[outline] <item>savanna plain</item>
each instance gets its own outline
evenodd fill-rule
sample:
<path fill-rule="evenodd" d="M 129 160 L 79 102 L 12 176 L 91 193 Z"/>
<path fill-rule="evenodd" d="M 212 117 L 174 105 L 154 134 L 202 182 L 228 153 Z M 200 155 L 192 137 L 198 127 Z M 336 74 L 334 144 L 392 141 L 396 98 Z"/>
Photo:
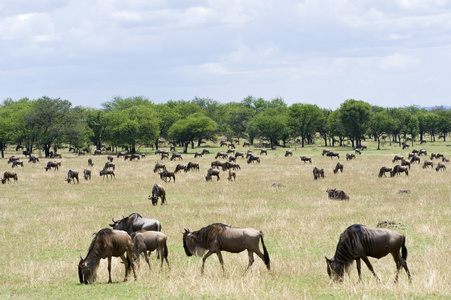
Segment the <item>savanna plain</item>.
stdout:
<path fill-rule="evenodd" d="M 194 159 L 195 149 L 190 149 L 181 162 L 163 161 L 170 171 L 179 163 L 200 162 L 200 172 L 176 173 L 176 182 L 164 183 L 153 169 L 156 161 L 162 162 L 151 148 L 139 148 L 147 156 L 139 161 L 127 161 L 115 157 L 116 179 L 102 179 L 99 173 L 107 159 L 106 154 L 78 156 L 61 148 L 62 164 L 58 171 L 43 170 L 48 160 L 38 151 L 41 162 L 33 164 L 21 155 L 25 167 L 11 169 L 19 175 L 18 183 L 0 185 L 0 298 L 27 299 L 310 299 L 354 298 L 383 299 L 403 298 L 426 299 L 451 297 L 451 269 L 449 264 L 451 249 L 451 163 L 445 163 L 447 170 L 443 171 L 422 167 L 425 156 L 421 156 L 421 165 L 413 164 L 408 175 L 377 178 L 381 166 L 394 166 L 392 159 L 396 153 L 405 156 L 414 148 L 428 150 L 428 158 L 433 151 L 451 157 L 451 143 L 440 141 L 419 145 L 403 150 L 396 144 L 387 143 L 378 150 L 376 144 L 368 140 L 363 143 L 369 147 L 354 159 L 347 161 L 344 154 L 355 152 L 349 147 L 333 147 L 329 149 L 340 153 L 340 159 L 322 156 L 323 144 L 318 140 L 316 144 L 301 148 L 292 144 L 293 157 L 284 157 L 285 149 L 268 150 L 268 156 L 261 155 L 261 163 L 247 164 L 244 159 L 237 159 L 240 165 L 235 182 L 228 181 L 226 172 L 221 172 L 219 181 L 205 182 L 205 175 L 216 153 L 224 150 L 213 144 L 204 146 L 212 153 Z M 142 258 L 137 281 L 132 276 L 124 283 L 124 268 L 119 258 L 112 258 L 112 284 L 108 284 L 107 261 L 101 260 L 96 282 L 91 285 L 80 284 L 77 271 L 80 254 L 85 257 L 94 233 L 110 225 L 112 218 L 118 219 L 136 212 L 145 217 L 158 219 L 162 224 L 162 230 L 168 237 L 170 270 L 164 265 L 162 271 L 154 252 L 151 256 L 151 271 Z M 325 254 L 333 257 L 340 234 L 349 226 L 358 223 L 373 227 L 384 221 L 394 225 L 391 229 L 406 235 L 407 262 L 412 275 L 412 283 L 408 282 L 406 273 L 402 269 L 398 283 L 394 283 L 396 268 L 391 255 L 379 259 L 369 258 L 381 281 L 377 281 L 362 263 L 362 281 L 358 282 L 357 272 L 354 263 L 342 284 L 331 282 L 326 271 Z M 223 276 L 216 254 L 207 259 L 204 272 L 201 276 L 201 257 L 186 257 L 182 243 L 184 227 L 194 231 L 217 221 L 236 227 L 250 227 L 263 231 L 265 244 L 271 258 L 271 272 L 267 271 L 263 262 L 257 256 L 251 270 L 243 275 L 248 263 L 247 251 L 237 254 L 223 252 L 225 271 Z M 89 158 L 93 159 L 92 178 L 89 182 L 80 177 L 80 184 L 69 184 L 64 180 L 69 169 L 83 171 Z M 161 183 L 167 190 L 167 204 L 153 206 L 148 198 L 155 183 Z M 349 201 L 328 200 L 326 191 L 329 187 L 344 190 L 350 197 Z M 0 163 L 0 172 L 11 171 L 7 158 L 18 153 L 10 148 Z M 312 167 L 325 168 L 325 179 L 313 180 Z M 333 174 L 333 169 L 338 161 L 344 164 L 343 173 Z M 301 155 L 311 156 L 313 163 L 304 164 L 300 159 Z M 399 189 L 410 189 L 410 194 L 398 194 Z M 248 151 L 237 144 L 237 151 Z M 261 148 L 251 148 L 257 155 Z M 275 188 L 274 182 L 284 186 Z"/>

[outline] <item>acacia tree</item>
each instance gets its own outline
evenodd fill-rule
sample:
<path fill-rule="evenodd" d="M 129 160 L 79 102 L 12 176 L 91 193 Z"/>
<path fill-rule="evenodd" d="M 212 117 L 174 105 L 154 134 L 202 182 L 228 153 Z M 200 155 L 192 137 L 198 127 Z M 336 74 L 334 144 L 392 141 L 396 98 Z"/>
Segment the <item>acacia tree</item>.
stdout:
<path fill-rule="evenodd" d="M 201 113 L 195 113 L 185 118 L 177 121 L 169 128 L 168 135 L 169 137 L 173 138 L 176 142 L 184 144 L 184 152 L 182 153 L 187 153 L 188 145 L 191 144 L 194 148 L 194 139 L 196 138 L 201 139 L 212 134 L 217 129 L 217 125 L 215 121 Z"/>
<path fill-rule="evenodd" d="M 349 99 L 342 103 L 339 109 L 340 111 L 340 119 L 344 127 L 346 135 L 350 137 L 352 143 L 352 147 L 361 148 L 361 139 L 367 130 L 370 119 L 371 109 L 371 105 L 365 102 L 352 99 Z"/>
<path fill-rule="evenodd" d="M 307 140 L 308 144 L 312 144 L 312 138 L 324 118 L 323 112 L 316 105 L 306 104 L 294 104 L 288 108 L 288 113 L 289 119 L 288 123 L 294 134 L 301 137 L 301 144 L 303 148 L 306 140 Z"/>

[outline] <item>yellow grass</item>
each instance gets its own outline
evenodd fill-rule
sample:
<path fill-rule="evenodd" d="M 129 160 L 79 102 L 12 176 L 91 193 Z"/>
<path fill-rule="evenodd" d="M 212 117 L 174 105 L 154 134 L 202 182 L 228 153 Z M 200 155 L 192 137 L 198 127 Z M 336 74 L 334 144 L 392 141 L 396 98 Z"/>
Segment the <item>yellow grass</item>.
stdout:
<path fill-rule="evenodd" d="M 227 182 L 227 173 L 221 172 L 221 181 L 205 182 L 206 171 L 219 148 L 211 148 L 212 154 L 194 159 L 195 149 L 184 155 L 182 163 L 200 162 L 201 172 L 178 173 L 175 183 L 163 183 L 167 192 L 167 205 L 152 206 L 147 197 L 154 183 L 161 183 L 160 177 L 151 170 L 159 157 L 148 150 L 146 159 L 131 162 L 116 158 L 116 180 L 102 180 L 98 173 L 106 160 L 106 155 L 82 157 L 64 152 L 60 171 L 44 171 L 48 159 L 41 158 L 41 163 L 24 163 L 24 168 L 13 168 L 19 174 L 19 183 L 0 185 L 0 298 L 111 299 L 136 298 L 279 299 L 323 298 L 451 298 L 451 269 L 449 265 L 451 232 L 451 164 L 447 164 L 448 170 L 441 172 L 413 165 L 408 177 L 378 178 L 379 167 L 395 165 L 391 162 L 394 154 L 407 155 L 407 151 L 394 146 L 376 152 L 376 146 L 368 142 L 369 149 L 352 161 L 345 161 L 345 153 L 351 153 L 351 148 L 334 148 L 340 152 L 340 160 L 321 156 L 321 145 L 292 149 L 295 156 L 285 158 L 283 149 L 268 151 L 259 164 L 248 165 L 244 160 L 238 160 L 241 166 L 236 182 Z M 134 212 L 160 220 L 168 237 L 170 272 L 165 264 L 161 273 L 154 253 L 151 260 L 152 272 L 142 259 L 137 281 L 122 282 L 124 271 L 119 259 L 113 259 L 112 276 L 113 284 L 108 285 L 107 263 L 102 259 L 96 283 L 89 286 L 79 285 L 77 271 L 79 255 L 85 256 L 93 234 L 110 223 L 112 217 L 119 218 Z M 399 283 L 394 285 L 395 263 L 391 257 L 370 260 L 382 281 L 378 284 L 366 267 L 362 265 L 363 282 L 357 283 L 355 264 L 343 283 L 331 283 L 328 277 L 324 255 L 333 256 L 339 236 L 349 225 L 359 223 L 374 227 L 381 221 L 391 221 L 404 225 L 395 229 L 405 235 L 409 253 L 407 261 L 413 277 L 413 283 L 409 284 L 405 272 L 401 271 Z M 185 227 L 194 230 L 215 222 L 221 222 L 238 227 L 252 227 L 264 231 L 266 246 L 270 254 L 272 271 L 268 273 L 263 262 L 257 256 L 251 271 L 242 276 L 247 264 L 247 253 L 233 254 L 223 252 L 226 274 L 223 278 L 217 256 L 207 259 L 204 276 L 200 274 L 201 258 L 186 256 L 182 246 L 182 233 Z M 89 182 L 82 179 L 79 184 L 67 184 L 64 179 L 69 169 L 83 170 L 89 157 L 94 160 L 93 177 Z M 350 201 L 334 201 L 327 198 L 326 189 L 335 187 L 347 191 Z M 451 158 L 449 145 L 442 142 L 422 147 L 431 152 L 441 152 Z M 314 181 L 312 171 L 314 166 L 325 169 L 326 178 Z M 344 172 L 334 175 L 332 171 L 338 160 L 344 164 Z M 12 169 L 3 158 L 0 162 L 0 173 Z M 305 164 L 299 160 L 301 155 L 312 156 L 313 164 Z M 397 194 L 402 187 L 411 190 L 411 194 Z M 178 162 L 164 161 L 172 171 Z M 282 188 L 272 187 L 273 183 L 284 184 Z M 8 157 L 16 153 L 10 150 Z"/>

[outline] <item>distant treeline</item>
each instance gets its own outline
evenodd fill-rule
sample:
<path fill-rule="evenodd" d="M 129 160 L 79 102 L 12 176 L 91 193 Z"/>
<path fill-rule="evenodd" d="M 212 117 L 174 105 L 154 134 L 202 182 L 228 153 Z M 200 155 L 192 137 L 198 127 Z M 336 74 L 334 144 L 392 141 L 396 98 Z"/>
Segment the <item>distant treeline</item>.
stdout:
<path fill-rule="evenodd" d="M 114 148 L 123 147 L 134 153 L 139 146 L 144 145 L 158 148 L 159 140 L 172 140 L 186 152 L 189 146 L 199 146 L 207 140 L 216 142 L 219 136 L 234 142 L 244 139 L 252 144 L 257 139 L 268 142 L 269 146 L 284 145 L 293 139 L 302 145 L 315 143 L 315 137 L 320 136 L 325 146 L 350 142 L 352 147 L 360 147 L 363 138 L 369 137 L 379 142 L 389 137 L 389 142 L 404 143 L 409 137 L 413 141 L 423 140 L 426 134 L 433 141 L 436 137 L 445 140 L 451 129 L 451 111 L 441 107 L 429 109 L 412 106 L 397 108 L 385 108 L 371 105 L 363 101 L 351 99 L 345 100 L 336 111 L 309 104 L 293 104 L 289 106 L 280 98 L 266 100 L 250 96 L 239 102 L 222 103 L 208 98 L 198 98 L 188 101 L 170 101 L 160 104 L 156 104 L 142 97 L 121 98 L 116 97 L 111 101 L 102 104 L 101 110 L 79 106 L 73 107 L 70 101 L 45 97 L 33 100 L 26 98 L 18 100 L 6 99 L 0 107 L 0 145 L 3 158 L 6 145 L 20 145 L 30 152 L 34 149 L 42 149 L 47 157 L 50 153 L 68 145 L 81 149 L 92 146 L 100 150 L 106 146 Z"/>

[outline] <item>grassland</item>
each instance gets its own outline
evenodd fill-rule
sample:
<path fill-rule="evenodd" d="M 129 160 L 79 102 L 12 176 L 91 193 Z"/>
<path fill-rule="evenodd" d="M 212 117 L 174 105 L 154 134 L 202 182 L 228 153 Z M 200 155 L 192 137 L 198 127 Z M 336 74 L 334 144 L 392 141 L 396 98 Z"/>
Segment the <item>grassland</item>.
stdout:
<path fill-rule="evenodd" d="M 448 170 L 441 172 L 413 165 L 408 177 L 377 178 L 380 166 L 393 166 L 392 159 L 395 154 L 407 155 L 408 151 L 388 144 L 377 152 L 375 144 L 367 141 L 368 149 L 354 160 L 345 161 L 345 153 L 352 153 L 350 148 L 333 148 L 341 154 L 339 160 L 321 156 L 322 145 L 292 148 L 294 156 L 284 158 L 285 149 L 270 150 L 267 157 L 263 156 L 260 164 L 248 164 L 241 159 L 236 182 L 229 182 L 222 171 L 220 182 L 205 182 L 204 175 L 219 148 L 210 146 L 211 154 L 194 160 L 194 149 L 183 155 L 183 162 L 196 161 L 200 163 L 201 171 L 177 174 L 175 183 L 164 183 L 168 196 L 167 205 L 152 206 L 147 197 L 154 183 L 161 183 L 159 176 L 151 171 L 158 158 L 150 149 L 140 149 L 148 154 L 142 161 L 125 161 L 116 158 L 116 180 L 102 180 L 98 173 L 106 160 L 106 156 L 76 156 L 63 150 L 62 167 L 57 171 L 45 171 L 46 158 L 35 164 L 25 162 L 23 168 L 14 168 L 19 177 L 19 183 L 0 185 L 0 298 L 29 299 L 260 299 L 376 298 L 381 299 L 405 298 L 426 299 L 451 297 L 451 269 L 449 263 L 451 248 L 451 165 L 447 163 Z M 102 259 L 96 283 L 86 286 L 78 283 L 77 268 L 80 253 L 85 256 L 93 234 L 110 223 L 112 217 L 119 218 L 134 212 L 160 220 L 168 237 L 170 272 L 165 266 L 161 272 L 153 254 L 151 272 L 142 259 L 137 281 L 122 282 L 124 271 L 119 259 L 113 259 L 112 276 L 114 284 L 108 284 L 107 262 Z M 409 285 L 405 271 L 400 272 L 400 281 L 394 285 L 395 265 L 392 258 L 370 259 L 381 280 L 378 284 L 366 267 L 362 265 L 363 282 L 357 284 L 357 273 L 354 265 L 343 283 L 331 283 L 328 277 L 324 255 L 333 256 L 339 236 L 349 225 L 359 223 L 375 227 L 381 220 L 403 224 L 394 230 L 404 233 L 409 254 L 407 261 L 414 280 Z M 204 276 L 200 274 L 201 258 L 185 256 L 182 244 L 182 233 L 185 227 L 195 231 L 215 221 L 238 227 L 252 227 L 263 231 L 273 270 L 268 273 L 262 261 L 257 258 L 250 272 L 243 276 L 247 263 L 247 253 L 234 254 L 224 253 L 226 276 L 222 275 L 216 255 L 207 259 Z M 67 184 L 64 179 L 68 169 L 83 170 L 89 157 L 94 161 L 92 181 L 81 180 L 79 184 Z M 451 158 L 451 143 L 437 142 L 421 145 L 429 152 L 440 152 Z M 334 201 L 327 198 L 326 189 L 335 187 L 347 191 L 350 201 Z M 326 178 L 314 181 L 312 171 L 314 166 L 325 169 Z M 338 160 L 344 164 L 344 173 L 331 173 Z M 0 173 L 12 169 L 5 159 L 0 159 Z M 300 162 L 300 155 L 312 156 L 313 164 Z M 169 161 L 165 163 L 171 171 L 178 163 Z M 411 190 L 411 194 L 397 194 L 402 188 Z M 273 183 L 284 184 L 282 188 L 272 187 Z M 17 153 L 9 150 L 7 157 Z"/>

